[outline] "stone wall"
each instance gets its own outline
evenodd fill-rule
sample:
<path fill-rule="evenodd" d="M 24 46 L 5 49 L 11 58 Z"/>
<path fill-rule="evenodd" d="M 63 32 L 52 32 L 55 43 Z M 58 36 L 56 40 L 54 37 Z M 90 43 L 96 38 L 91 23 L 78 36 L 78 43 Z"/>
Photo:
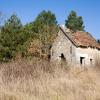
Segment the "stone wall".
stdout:
<path fill-rule="evenodd" d="M 63 54 L 66 60 L 66 62 L 71 63 L 75 63 L 75 48 L 76 48 L 71 42 L 65 35 L 65 34 L 62 33 L 62 31 L 59 31 L 58 36 L 55 40 L 55 41 L 52 46 L 51 51 L 51 61 L 56 61 L 60 62 L 61 60 L 61 54 Z"/>
<path fill-rule="evenodd" d="M 63 54 L 65 59 L 67 63 L 72 64 L 80 65 L 85 66 L 94 66 L 96 62 L 96 60 L 100 60 L 100 50 L 99 50 L 95 48 L 89 48 L 91 47 L 86 48 L 76 47 L 63 32 L 60 30 L 58 34 L 58 37 L 57 37 L 52 45 L 51 52 L 51 61 L 54 62 L 61 62 L 62 59 L 61 56 Z"/>
<path fill-rule="evenodd" d="M 89 48 L 91 47 L 86 48 L 82 48 L 78 47 L 78 49 L 77 47 L 75 53 L 76 51 L 76 64 L 80 64 L 80 57 L 84 57 L 84 62 L 83 66 L 94 66 L 96 62 L 96 61 L 99 57 L 100 55 L 100 51 L 98 49 L 94 48 Z"/>

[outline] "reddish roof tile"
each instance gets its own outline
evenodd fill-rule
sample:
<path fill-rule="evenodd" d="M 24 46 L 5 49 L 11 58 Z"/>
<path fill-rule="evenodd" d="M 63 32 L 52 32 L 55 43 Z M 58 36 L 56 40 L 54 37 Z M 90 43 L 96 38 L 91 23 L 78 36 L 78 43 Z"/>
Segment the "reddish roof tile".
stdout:
<path fill-rule="evenodd" d="M 94 37 L 92 37 L 92 35 L 90 33 L 86 32 L 78 31 L 74 33 L 70 32 L 68 32 L 70 33 L 66 32 L 66 30 L 61 27 L 60 28 L 63 32 L 71 41 L 75 46 L 82 47 L 91 47 L 95 48 L 100 49 L 100 44 L 96 41 Z"/>

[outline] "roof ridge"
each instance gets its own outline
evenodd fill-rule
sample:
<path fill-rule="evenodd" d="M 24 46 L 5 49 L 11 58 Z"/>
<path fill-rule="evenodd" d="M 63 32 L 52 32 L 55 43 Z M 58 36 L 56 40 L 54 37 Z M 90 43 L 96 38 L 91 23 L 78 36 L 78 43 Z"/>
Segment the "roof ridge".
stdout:
<path fill-rule="evenodd" d="M 67 36 L 67 37 L 76 47 L 80 47 L 81 46 L 81 47 L 94 47 L 98 49 L 100 49 L 100 45 L 96 40 L 89 32 L 85 32 L 85 31 L 77 31 L 77 32 L 73 33 L 71 31 L 66 31 L 63 27 L 60 27 L 61 31 L 64 33 L 65 36 Z M 79 35 L 79 33 L 81 34 L 81 33 L 85 33 L 85 34 Z M 67 29 L 67 28 L 66 28 Z M 81 32 L 81 33 L 80 32 Z M 71 33 L 72 33 L 72 34 Z M 76 35 L 77 34 L 77 35 Z M 78 37 L 79 36 L 79 37 Z"/>

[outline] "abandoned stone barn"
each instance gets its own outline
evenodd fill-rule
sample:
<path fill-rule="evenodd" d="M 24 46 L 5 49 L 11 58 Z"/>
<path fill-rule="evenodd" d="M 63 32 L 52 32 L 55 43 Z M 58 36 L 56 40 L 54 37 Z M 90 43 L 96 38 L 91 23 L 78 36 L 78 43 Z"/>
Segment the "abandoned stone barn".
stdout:
<path fill-rule="evenodd" d="M 60 26 L 59 29 L 58 35 L 56 39 L 55 38 L 53 45 L 52 43 L 51 54 L 51 61 L 56 61 L 61 62 L 63 60 L 70 64 L 73 64 L 85 66 L 93 66 L 96 62 L 96 60 L 98 60 L 100 56 L 100 46 L 97 42 L 92 36 L 90 33 L 86 32 L 78 31 L 74 33 L 73 33 L 68 29 L 64 27 L 66 26 Z"/>

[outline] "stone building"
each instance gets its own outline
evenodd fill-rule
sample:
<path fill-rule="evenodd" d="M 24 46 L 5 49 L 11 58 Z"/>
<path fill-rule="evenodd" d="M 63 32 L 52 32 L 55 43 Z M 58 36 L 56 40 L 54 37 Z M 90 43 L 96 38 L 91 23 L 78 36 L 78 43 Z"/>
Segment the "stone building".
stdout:
<path fill-rule="evenodd" d="M 53 45 L 52 43 L 51 54 L 51 61 L 55 61 L 60 62 L 63 60 L 70 64 L 76 64 L 84 66 L 93 66 L 96 62 L 96 60 L 98 60 L 100 56 L 100 46 L 97 42 L 92 36 L 90 33 L 86 32 L 78 31 L 74 33 L 73 33 L 68 29 L 63 26 L 60 26 L 59 29 L 58 35 L 56 39 L 55 38 Z"/>

